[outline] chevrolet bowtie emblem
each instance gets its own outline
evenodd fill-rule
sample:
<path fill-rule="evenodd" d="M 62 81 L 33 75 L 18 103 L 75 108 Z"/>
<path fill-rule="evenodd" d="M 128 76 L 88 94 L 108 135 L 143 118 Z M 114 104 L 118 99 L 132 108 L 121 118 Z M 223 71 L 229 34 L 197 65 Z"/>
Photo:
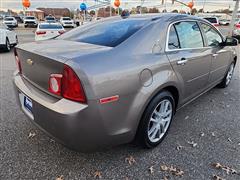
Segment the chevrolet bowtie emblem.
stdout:
<path fill-rule="evenodd" d="M 29 65 L 33 65 L 33 61 L 31 59 L 27 59 L 28 66 Z"/>

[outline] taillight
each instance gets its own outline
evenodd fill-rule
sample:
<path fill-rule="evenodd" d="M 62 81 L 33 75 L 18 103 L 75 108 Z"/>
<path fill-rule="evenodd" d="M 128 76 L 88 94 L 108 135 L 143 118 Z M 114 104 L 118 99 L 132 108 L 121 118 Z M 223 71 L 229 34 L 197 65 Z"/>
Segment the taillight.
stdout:
<path fill-rule="evenodd" d="M 17 52 L 16 48 L 14 48 L 14 52 L 16 64 L 18 70 L 21 75 L 22 72 L 21 63 L 19 58 Z"/>
<path fill-rule="evenodd" d="M 63 30 L 57 32 L 60 34 L 60 35 L 66 32 Z"/>
<path fill-rule="evenodd" d="M 62 96 L 65 98 L 76 101 L 83 103 L 86 103 L 86 99 L 84 91 L 81 83 L 80 80 L 76 74 L 69 66 L 65 65 L 64 66 L 62 82 Z"/>
<path fill-rule="evenodd" d="M 46 34 L 46 31 L 36 31 L 36 35 L 42 35 Z"/>
<path fill-rule="evenodd" d="M 49 80 L 49 92 L 50 92 L 52 93 L 60 96 L 61 94 L 61 90 L 62 82 L 61 84 L 62 78 L 62 74 L 51 74 Z"/>
<path fill-rule="evenodd" d="M 240 28 L 240 24 L 236 24 L 236 28 Z"/>
<path fill-rule="evenodd" d="M 217 23 L 215 23 L 214 26 L 216 27 L 221 26 Z"/>
<path fill-rule="evenodd" d="M 84 91 L 81 83 L 80 80 L 76 74 L 69 66 L 65 65 L 64 64 L 63 74 L 51 74 L 49 80 L 49 92 L 50 92 L 56 95 L 64 97 L 64 98 L 83 103 L 86 103 L 86 99 Z"/>

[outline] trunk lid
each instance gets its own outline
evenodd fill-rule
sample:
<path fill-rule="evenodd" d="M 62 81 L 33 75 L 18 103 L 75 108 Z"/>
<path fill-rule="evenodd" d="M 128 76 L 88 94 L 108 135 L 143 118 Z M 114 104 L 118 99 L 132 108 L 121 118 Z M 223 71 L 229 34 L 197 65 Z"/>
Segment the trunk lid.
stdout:
<path fill-rule="evenodd" d="M 62 73 L 64 65 L 67 61 L 77 57 L 81 58 L 81 56 L 86 55 L 92 53 L 96 53 L 100 51 L 106 51 L 112 48 L 107 47 L 77 42 L 61 40 L 52 40 L 48 41 L 43 41 L 24 44 L 17 47 L 17 53 L 21 63 L 22 70 L 22 74 L 24 78 L 37 87 L 42 90 L 48 92 L 48 84 L 49 78 L 51 74 L 57 74 Z"/>

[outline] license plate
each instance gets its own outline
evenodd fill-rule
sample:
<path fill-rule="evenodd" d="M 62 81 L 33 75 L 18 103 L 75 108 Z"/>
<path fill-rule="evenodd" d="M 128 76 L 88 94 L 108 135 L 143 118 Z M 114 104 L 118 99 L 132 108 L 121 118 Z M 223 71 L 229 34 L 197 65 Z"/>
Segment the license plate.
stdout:
<path fill-rule="evenodd" d="M 32 100 L 26 96 L 24 96 L 24 107 L 29 111 L 32 113 Z"/>
<path fill-rule="evenodd" d="M 19 93 L 20 102 L 23 110 L 25 113 L 26 114 L 33 120 L 34 120 L 33 111 L 32 112 L 33 108 L 33 104 L 31 99 L 24 94 L 23 93 Z"/>

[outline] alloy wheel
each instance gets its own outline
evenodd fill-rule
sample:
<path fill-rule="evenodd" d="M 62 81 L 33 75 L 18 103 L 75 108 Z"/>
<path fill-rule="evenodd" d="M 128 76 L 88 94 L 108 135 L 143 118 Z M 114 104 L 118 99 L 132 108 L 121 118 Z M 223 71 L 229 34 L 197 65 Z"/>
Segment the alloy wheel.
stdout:
<path fill-rule="evenodd" d="M 231 64 L 231 65 L 228 71 L 226 79 L 226 84 L 227 86 L 230 82 L 233 76 L 234 68 L 234 64 Z"/>

